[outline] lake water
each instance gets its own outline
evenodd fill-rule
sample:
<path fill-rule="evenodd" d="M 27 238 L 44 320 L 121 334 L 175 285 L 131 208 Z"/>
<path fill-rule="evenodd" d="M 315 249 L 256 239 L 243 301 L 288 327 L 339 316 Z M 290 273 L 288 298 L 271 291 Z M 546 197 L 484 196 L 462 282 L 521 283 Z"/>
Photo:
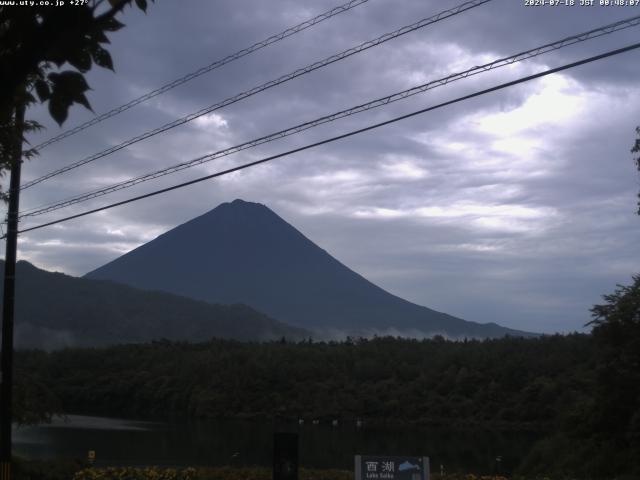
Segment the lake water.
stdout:
<path fill-rule="evenodd" d="M 63 419 L 57 419 L 50 425 L 23 427 L 14 429 L 14 454 L 33 459 L 73 458 L 86 459 L 88 450 L 96 450 L 96 465 L 169 465 L 174 466 L 219 465 L 271 466 L 272 458 L 274 423 L 231 420 L 203 422 L 154 422 L 74 415 L 70 415 Z M 365 425 L 359 428 L 355 424 L 331 425 L 314 425 L 309 420 L 303 424 L 278 425 L 278 430 L 299 432 L 300 463 L 302 467 L 353 469 L 354 454 L 430 456 L 432 471 L 439 471 L 442 464 L 446 472 L 509 473 L 525 456 L 540 435 L 524 432 L 500 432 L 484 430 L 455 430 L 439 428 L 415 428 Z M 500 455 L 501 463 L 495 462 Z"/>

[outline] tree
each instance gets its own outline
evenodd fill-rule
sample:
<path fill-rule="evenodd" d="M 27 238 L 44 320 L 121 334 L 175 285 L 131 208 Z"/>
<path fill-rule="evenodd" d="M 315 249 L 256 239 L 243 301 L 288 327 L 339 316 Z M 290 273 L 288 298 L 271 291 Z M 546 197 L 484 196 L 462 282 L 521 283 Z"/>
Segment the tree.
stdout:
<path fill-rule="evenodd" d="M 638 170 L 640 173 L 640 126 L 639 126 L 637 127 L 636 128 L 636 133 L 638 134 L 638 138 L 635 140 L 635 144 L 631 150 L 632 153 L 638 154 L 638 156 L 634 159 Z M 640 215 L 640 192 L 638 195 L 638 209 L 637 214 Z"/>
<path fill-rule="evenodd" d="M 13 373 L 13 310 L 15 262 L 20 169 L 20 162 L 37 154 L 33 149 L 23 152 L 24 134 L 42 127 L 36 122 L 23 119 L 27 105 L 37 102 L 47 103 L 51 116 L 60 125 L 67 119 L 69 108 L 76 103 L 92 109 L 85 93 L 90 89 L 83 75 L 95 65 L 113 70 L 113 62 L 104 45 L 110 43 L 106 33 L 116 31 L 125 26 L 115 18 L 132 0 L 111 0 L 103 7 L 104 0 L 81 0 L 53 6 L 53 2 L 36 2 L 32 5 L 0 6 L 0 123 L 0 176 L 10 169 L 12 173 L 10 194 L 0 192 L 0 196 L 9 202 L 5 271 L 5 277 L 11 278 L 11 282 L 5 281 L 2 326 L 2 365 L 0 437 L 0 461 L 4 477 L 10 463 Z M 16 386 L 15 409 L 17 421 L 36 421 L 47 418 L 55 407 L 55 401 L 43 384 L 26 375 L 20 375 Z M 147 0 L 135 0 L 137 7 L 146 12 Z"/>
<path fill-rule="evenodd" d="M 14 405 L 13 410 L 13 418 L 14 422 L 20 425 L 26 425 L 50 422 L 54 416 L 62 414 L 62 406 L 60 401 L 49 386 L 37 375 L 32 372 L 20 369 L 16 373 L 16 381 L 13 400 Z"/>
<path fill-rule="evenodd" d="M 83 0 L 81 5 L 44 6 L 37 3 L 33 6 L 0 6 L 0 109 L 0 176 L 10 169 L 17 140 L 24 140 L 24 133 L 42 127 L 35 122 L 26 120 L 22 125 L 16 125 L 16 109 L 20 106 L 27 106 L 37 101 L 47 103 L 52 118 L 60 125 L 67 119 L 69 108 L 76 103 L 91 109 L 86 93 L 90 88 L 83 75 L 95 65 L 113 70 L 113 61 L 105 46 L 109 41 L 107 34 L 118 30 L 125 26 L 114 17 L 132 0 L 110 0 L 106 8 L 102 7 L 103 0 Z M 147 0 L 135 0 L 136 6 L 145 12 L 147 7 Z M 24 152 L 23 156 L 28 159 L 38 153 L 31 149 Z M 0 194 L 6 201 L 6 192 Z"/>
<path fill-rule="evenodd" d="M 640 473 L 640 275 L 635 275 L 631 286 L 619 285 L 614 293 L 603 296 L 605 304 L 595 305 L 591 310 L 594 319 L 589 323 L 593 325 L 593 335 L 599 350 L 599 368 L 597 374 L 595 405 L 593 416 L 595 439 L 600 443 L 608 446 L 617 454 L 623 453 L 620 463 L 635 469 L 634 473 Z"/>

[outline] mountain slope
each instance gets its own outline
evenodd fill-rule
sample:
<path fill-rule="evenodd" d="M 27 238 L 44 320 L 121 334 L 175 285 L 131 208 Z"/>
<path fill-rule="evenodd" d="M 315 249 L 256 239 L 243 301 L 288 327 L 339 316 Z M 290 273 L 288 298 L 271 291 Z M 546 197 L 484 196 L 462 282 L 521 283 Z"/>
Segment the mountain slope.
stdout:
<path fill-rule="evenodd" d="M 88 346 L 138 342 L 145 342 L 156 339 L 202 341 L 214 337 L 244 340 L 266 340 L 282 338 L 303 338 L 308 332 L 278 322 L 244 305 L 216 305 L 166 293 L 140 290 L 112 282 L 78 278 L 38 269 L 26 261 L 17 263 L 15 336 L 17 347 L 57 348 L 74 345 Z M 0 260 L 0 273 L 4 272 L 4 261 Z M 4 281 L 0 278 L 0 288 Z"/>
<path fill-rule="evenodd" d="M 289 324 L 320 331 L 346 334 L 400 333 L 418 336 L 440 334 L 456 337 L 498 337 L 506 334 L 519 335 L 524 333 L 502 327 L 496 324 L 481 324 L 467 321 L 414 304 L 386 292 L 336 260 L 264 205 L 236 200 L 220 206 L 163 234 L 146 244 L 87 274 L 87 278 L 112 280 L 140 288 L 165 291 L 209 302 L 226 303 L 245 303 Z"/>

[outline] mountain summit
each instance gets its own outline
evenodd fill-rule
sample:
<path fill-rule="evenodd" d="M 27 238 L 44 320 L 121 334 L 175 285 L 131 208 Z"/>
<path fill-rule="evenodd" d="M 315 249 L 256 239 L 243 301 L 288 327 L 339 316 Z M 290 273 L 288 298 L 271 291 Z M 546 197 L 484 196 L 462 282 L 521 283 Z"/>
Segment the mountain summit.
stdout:
<path fill-rule="evenodd" d="M 385 291 L 342 264 L 265 206 L 261 204 L 237 200 L 224 204 L 167 232 L 107 264 L 87 274 L 88 278 L 110 280 L 149 290 L 159 290 L 213 303 L 243 303 L 286 323 L 313 330 L 322 336 L 387 334 L 413 336 L 429 336 L 437 334 L 453 337 L 494 337 L 525 334 L 493 323 L 483 324 L 467 321 L 411 303 Z"/>

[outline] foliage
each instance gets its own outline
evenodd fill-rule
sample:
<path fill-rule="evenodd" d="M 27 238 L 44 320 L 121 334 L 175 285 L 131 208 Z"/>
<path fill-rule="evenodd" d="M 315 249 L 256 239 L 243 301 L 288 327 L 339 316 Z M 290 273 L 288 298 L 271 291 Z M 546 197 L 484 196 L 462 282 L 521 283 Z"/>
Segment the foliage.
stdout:
<path fill-rule="evenodd" d="M 638 171 L 640 172 L 640 127 L 639 125 L 636 129 L 636 133 L 638 134 L 638 137 L 635 141 L 633 148 L 631 149 L 631 153 L 635 153 L 639 155 L 634 158 Z M 638 209 L 637 214 L 640 215 L 640 192 L 638 195 Z"/>
<path fill-rule="evenodd" d="M 614 293 L 603 296 L 605 303 L 592 307 L 593 347 L 591 354 L 594 358 L 593 381 L 589 400 L 576 407 L 567 415 L 561 429 L 538 444 L 521 466 L 521 470 L 530 473 L 552 472 L 566 475 L 573 474 L 585 478 L 609 478 L 614 475 L 629 475 L 631 479 L 640 477 L 640 275 L 633 277 L 633 285 L 625 286 L 619 285 Z"/>
<path fill-rule="evenodd" d="M 28 460 L 14 457 L 13 462 L 11 479 L 16 480 L 69 480 L 73 477 L 74 473 L 85 467 L 83 463 L 73 460 Z"/>
<path fill-rule="evenodd" d="M 60 398 L 64 411 L 132 417 L 141 416 L 169 416 L 199 418 L 264 418 L 269 417 L 335 419 L 362 419 L 368 422 L 381 422 L 501 426 L 511 428 L 549 429 L 561 420 L 559 413 L 584 401 L 591 386 L 593 347 L 587 335 L 541 337 L 537 339 L 506 338 L 499 340 L 455 342 L 382 338 L 344 342 L 298 342 L 246 343 L 218 340 L 197 344 L 164 341 L 99 349 L 69 349 L 48 353 L 18 352 L 16 364 L 30 363 L 30 370 L 49 380 L 49 388 Z"/>
<path fill-rule="evenodd" d="M 555 478 L 607 478 L 622 474 L 637 475 L 637 397 L 627 397 L 628 392 L 637 392 L 637 335 L 611 336 L 611 327 L 630 324 L 615 315 L 625 311 L 638 291 L 637 279 L 633 287 L 622 287 L 602 305 L 594 307 L 594 335 L 547 336 L 538 338 L 505 338 L 497 340 L 453 342 L 442 339 L 411 340 L 386 337 L 335 342 L 298 342 L 244 343 L 222 339 L 196 344 L 164 341 L 99 349 L 70 349 L 54 352 L 17 352 L 16 362 L 29 372 L 47 380 L 47 387 L 60 399 L 65 412 L 137 417 L 144 415 L 201 418 L 233 417 L 238 418 L 331 419 L 362 419 L 367 423 L 379 422 L 437 424 L 537 430 L 547 434 L 523 460 L 516 473 L 541 476 L 553 474 Z M 622 347 L 607 346 L 608 337 L 623 342 Z M 622 361 L 630 363 L 623 369 L 618 363 Z M 602 427 L 615 423 L 614 430 Z M 247 478 L 263 478 L 253 474 Z"/>
<path fill-rule="evenodd" d="M 16 458 L 13 478 L 17 480 L 151 480 L 272 480 L 272 469 L 265 467 L 234 467 L 228 466 L 212 467 L 165 468 L 156 466 L 142 467 L 92 467 L 77 461 L 64 460 L 48 461 L 28 461 Z M 353 472 L 348 470 L 328 469 L 316 469 L 300 468 L 298 479 L 303 480 L 353 480 Z M 432 474 L 431 479 L 436 480 L 509 480 L 503 476 L 484 476 L 468 473 L 466 474 Z M 513 477 L 514 480 L 551 480 L 543 477 Z"/>
<path fill-rule="evenodd" d="M 196 470 L 192 468 L 179 469 L 171 468 L 145 467 L 146 468 L 128 467 L 112 467 L 103 469 L 91 468 L 86 468 L 75 473 L 72 480 L 195 480 L 196 476 Z"/>
<path fill-rule="evenodd" d="M 105 45 L 109 43 L 108 34 L 125 26 L 114 17 L 132 0 L 110 0 L 111 6 L 98 15 L 97 9 L 102 2 L 88 2 L 62 8 L 37 2 L 30 6 L 0 6 L 0 118 L 0 176 L 9 168 L 18 138 L 22 138 L 24 132 L 40 128 L 36 122 L 26 121 L 24 127 L 16 124 L 15 113 L 18 106 L 27 106 L 37 101 L 47 103 L 50 114 L 55 121 L 61 124 L 66 120 L 69 108 L 76 103 L 91 109 L 86 93 L 90 88 L 84 76 L 94 65 L 113 70 L 113 61 Z M 147 0 L 136 0 L 137 7 L 146 12 Z M 26 153 L 27 159 L 36 152 L 32 150 Z"/>
<path fill-rule="evenodd" d="M 33 351 L 29 355 L 25 362 L 20 365 L 15 369 L 12 401 L 13 421 L 19 425 L 50 423 L 53 417 L 62 414 L 62 405 L 60 400 L 50 387 L 49 380 L 43 377 L 43 372 L 34 367 L 42 361 L 43 352 Z"/>
<path fill-rule="evenodd" d="M 192 480 L 272 480 L 272 469 L 261 467 L 242 468 L 226 467 L 204 467 L 180 469 L 152 467 L 142 468 L 120 467 L 112 467 L 110 468 L 87 468 L 79 471 L 73 476 L 73 480 Z M 353 480 L 353 472 L 344 470 L 324 470 L 300 468 L 298 479 L 303 480 Z M 472 474 L 461 474 L 457 475 L 432 475 L 433 480 L 508 480 L 501 476 L 479 476 Z"/>
<path fill-rule="evenodd" d="M 517 473 L 529 475 L 552 475 L 556 478 L 626 478 L 637 478 L 640 474 L 640 274 L 627 286 L 619 286 L 613 294 L 605 295 L 603 304 L 593 306 L 593 334 L 453 342 L 441 338 L 414 340 L 393 338 L 349 339 L 345 342 L 297 342 L 245 343 L 218 339 L 196 344 L 165 341 L 97 349 L 70 349 L 54 352 L 18 352 L 16 362 L 31 375 L 43 380 L 45 386 L 59 398 L 65 412 L 137 417 L 146 415 L 200 418 L 256 418 L 361 419 L 368 423 L 378 422 L 440 424 L 452 426 L 483 425 L 496 428 L 535 429 L 548 433 L 522 461 Z"/>
<path fill-rule="evenodd" d="M 15 372 L 15 377 L 13 397 L 13 421 L 20 425 L 45 423 L 49 423 L 54 415 L 61 413 L 61 404 L 58 398 L 51 390 L 42 379 L 21 369 Z"/>
<path fill-rule="evenodd" d="M 598 350 L 598 364 L 594 406 L 592 414 L 592 424 L 593 440 L 600 451 L 599 456 L 607 455 L 602 460 L 609 468 L 612 462 L 624 464 L 640 476 L 640 275 L 635 275 L 630 286 L 619 285 L 615 292 L 604 296 L 605 303 L 592 308 L 593 322 L 593 334 Z"/>
<path fill-rule="evenodd" d="M 95 468 L 86 467 L 69 474 L 67 465 L 63 470 L 59 467 L 53 469 L 54 474 L 44 477 L 35 475 L 32 480 L 168 480 L 269 480 L 273 478 L 271 469 L 266 467 L 212 467 L 178 468 L 164 468 L 155 466 L 142 468 L 122 467 Z M 300 468 L 298 479 L 303 480 L 353 480 L 353 471 L 332 469 L 316 469 Z M 434 480 L 509 480 L 508 477 L 497 475 L 477 475 L 472 473 L 444 474 L 432 473 L 430 477 Z M 555 475 L 551 478 L 544 475 L 536 475 L 534 476 L 513 476 L 510 480 L 562 480 L 576 477 Z M 42 467 L 31 467 L 31 471 L 42 471 Z M 16 480 L 22 480 L 21 476 Z"/>

